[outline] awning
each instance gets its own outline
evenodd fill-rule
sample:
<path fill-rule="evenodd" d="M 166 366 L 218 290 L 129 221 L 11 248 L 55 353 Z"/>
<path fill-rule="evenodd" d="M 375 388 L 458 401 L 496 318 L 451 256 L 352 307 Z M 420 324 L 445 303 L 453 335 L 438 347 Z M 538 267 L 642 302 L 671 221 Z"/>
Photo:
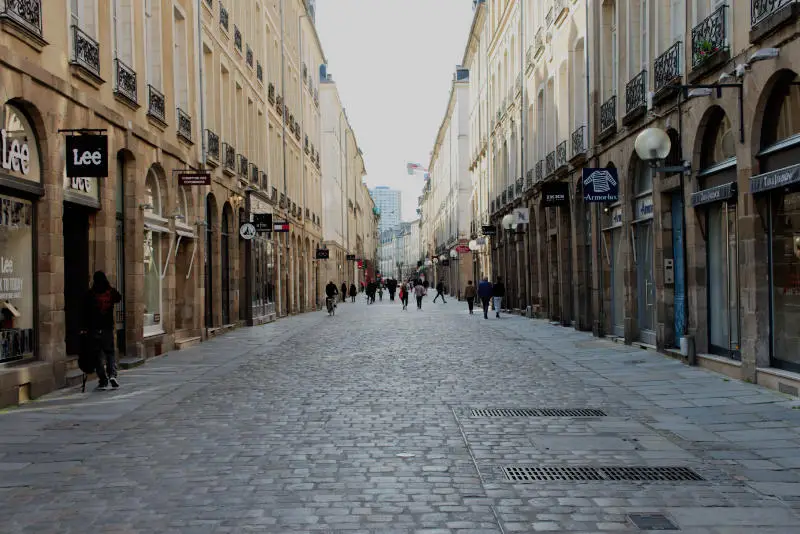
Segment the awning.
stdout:
<path fill-rule="evenodd" d="M 189 230 L 179 229 L 181 228 L 176 228 L 176 234 L 181 237 L 191 239 L 196 239 L 196 237 L 195 233 Z"/>
<path fill-rule="evenodd" d="M 703 205 L 737 198 L 737 186 L 736 182 L 727 183 L 696 192 L 691 195 L 691 204 L 694 208 Z"/>
<path fill-rule="evenodd" d="M 166 233 L 170 233 L 170 231 L 167 227 L 157 224 L 153 222 L 145 221 L 144 224 L 144 228 L 155 232 Z"/>
<path fill-rule="evenodd" d="M 750 182 L 750 189 L 753 194 L 764 192 L 778 188 L 800 183 L 800 164 L 797 164 L 777 170 L 751 177 Z"/>

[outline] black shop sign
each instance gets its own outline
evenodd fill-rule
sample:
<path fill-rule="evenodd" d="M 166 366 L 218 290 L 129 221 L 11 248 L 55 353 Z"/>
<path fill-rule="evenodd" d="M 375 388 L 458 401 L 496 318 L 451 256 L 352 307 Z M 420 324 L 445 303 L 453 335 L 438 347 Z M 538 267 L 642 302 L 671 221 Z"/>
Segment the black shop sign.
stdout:
<path fill-rule="evenodd" d="M 554 207 L 568 204 L 569 194 L 569 184 L 562 182 L 555 182 L 551 183 L 544 183 L 542 190 L 542 202 L 545 207 Z"/>
<path fill-rule="evenodd" d="M 267 213 L 260 213 L 258 214 L 254 214 L 252 224 L 255 226 L 257 233 L 267 233 L 273 231 L 273 214 Z"/>
<path fill-rule="evenodd" d="M 106 135 L 67 135 L 66 140 L 66 169 L 67 177 L 99 178 L 108 177 L 108 140 Z"/>

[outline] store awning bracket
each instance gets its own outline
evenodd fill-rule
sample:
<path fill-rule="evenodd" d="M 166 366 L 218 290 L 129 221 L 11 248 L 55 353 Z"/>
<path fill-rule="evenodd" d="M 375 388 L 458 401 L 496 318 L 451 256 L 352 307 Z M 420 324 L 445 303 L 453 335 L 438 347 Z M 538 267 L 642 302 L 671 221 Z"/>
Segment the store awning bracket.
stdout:
<path fill-rule="evenodd" d="M 168 249 L 168 253 L 160 277 L 162 281 L 165 278 L 167 269 L 170 262 L 170 259 L 172 255 L 172 250 L 173 244 L 175 240 L 173 234 L 170 239 L 170 244 Z"/>
<path fill-rule="evenodd" d="M 186 279 L 188 280 L 191 275 L 193 267 L 193 264 L 197 248 L 197 240 L 194 240 L 193 248 L 189 266 L 187 272 Z"/>

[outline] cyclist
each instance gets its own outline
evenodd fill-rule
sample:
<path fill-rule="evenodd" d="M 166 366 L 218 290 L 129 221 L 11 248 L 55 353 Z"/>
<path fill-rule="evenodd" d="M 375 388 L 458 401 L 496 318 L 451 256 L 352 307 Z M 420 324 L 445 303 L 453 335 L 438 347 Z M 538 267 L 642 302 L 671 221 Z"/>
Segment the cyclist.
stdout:
<path fill-rule="evenodd" d="M 336 295 L 340 294 L 336 284 L 331 280 L 326 286 L 325 290 L 327 298 L 326 299 L 326 304 L 329 315 L 333 315 L 336 305 Z"/>

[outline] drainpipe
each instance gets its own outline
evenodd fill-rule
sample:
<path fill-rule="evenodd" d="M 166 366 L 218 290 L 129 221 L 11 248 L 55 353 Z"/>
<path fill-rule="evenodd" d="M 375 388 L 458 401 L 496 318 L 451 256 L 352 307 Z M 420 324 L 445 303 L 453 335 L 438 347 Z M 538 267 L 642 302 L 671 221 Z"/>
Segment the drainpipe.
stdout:
<path fill-rule="evenodd" d="M 205 168 L 207 157 L 207 147 L 205 135 L 205 115 L 204 92 L 204 68 L 203 55 L 202 32 L 202 17 L 201 12 L 202 8 L 201 4 L 202 0 L 197 0 L 195 7 L 197 30 L 195 37 L 197 44 L 197 51 L 196 62 L 199 78 L 199 88 L 198 92 L 199 106 L 200 132 L 201 138 L 201 163 Z"/>
<path fill-rule="evenodd" d="M 287 168 L 286 165 L 286 103 L 285 80 L 285 34 L 284 11 L 284 0 L 280 0 L 279 7 L 281 31 L 281 95 L 283 99 L 282 112 L 282 150 L 283 158 L 282 167 L 284 187 L 284 197 L 288 198 Z M 288 316 L 290 312 L 290 302 L 291 300 L 288 289 L 286 295 L 287 297 L 284 303 L 284 310 Z M 283 237 L 287 242 L 286 247 L 281 254 L 285 258 L 288 254 L 288 236 Z M 287 271 L 290 267 L 288 259 L 286 259 Z M 279 240 L 279 252 L 281 251 L 280 242 L 280 237 Z M 288 273 L 284 273 L 287 277 L 287 285 L 288 283 Z M 285 289 L 280 286 L 279 290 Z M 282 280 L 279 275 L 279 282 Z"/>

